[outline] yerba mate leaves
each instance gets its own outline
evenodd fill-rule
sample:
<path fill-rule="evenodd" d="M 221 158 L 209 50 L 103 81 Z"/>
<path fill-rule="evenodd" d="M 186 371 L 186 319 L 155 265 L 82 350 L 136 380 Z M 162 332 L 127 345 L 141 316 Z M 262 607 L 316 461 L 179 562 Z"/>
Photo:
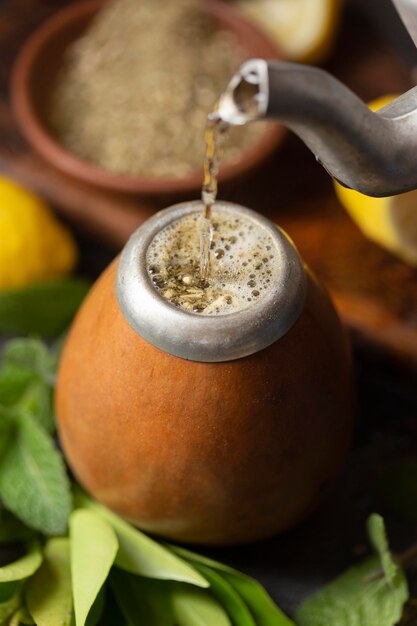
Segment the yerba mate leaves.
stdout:
<path fill-rule="evenodd" d="M 76 500 L 77 504 L 95 512 L 111 525 L 117 536 L 119 543 L 119 549 L 115 561 L 115 565 L 131 573 L 151 578 L 180 581 L 201 587 L 209 587 L 208 583 L 193 567 L 156 541 L 152 539 L 109 510 L 95 502 L 81 492 L 77 492 Z"/>
<path fill-rule="evenodd" d="M 233 624 L 237 624 L 240 626 L 257 626 L 253 617 L 242 598 L 229 582 L 216 571 L 204 565 L 195 563 L 194 565 L 199 572 L 203 575 L 210 584 L 210 590 L 220 603 L 225 609 L 232 620 Z"/>
<path fill-rule="evenodd" d="M 171 588 L 170 592 L 173 611 L 177 623 L 183 626 L 233 626 L 225 610 L 208 590 L 201 589 L 180 583 L 171 583 Z"/>
<path fill-rule="evenodd" d="M 47 541 L 44 548 L 44 561 L 39 569 L 26 585 L 25 598 L 29 612 L 38 626 L 71 626 L 73 622 L 73 608 L 70 563 L 70 543 L 68 538 L 52 538 Z"/>
<path fill-rule="evenodd" d="M 174 546 L 169 546 L 174 552 L 188 561 L 195 566 L 202 565 L 212 569 L 220 574 L 234 589 L 246 604 L 255 619 L 257 626 L 295 626 L 294 622 L 287 617 L 278 607 L 260 583 L 248 576 L 228 566 L 180 547 Z"/>
<path fill-rule="evenodd" d="M 40 566 L 43 559 L 43 554 L 39 544 L 33 544 L 25 555 L 15 561 L 0 568 L 0 584 L 23 580 L 33 575 Z"/>
<path fill-rule="evenodd" d="M 22 600 L 21 594 L 22 592 L 22 583 L 20 582 L 3 583 L 0 587 L 0 623 L 2 624 L 16 612 L 20 608 Z"/>
<path fill-rule="evenodd" d="M 84 626 L 88 615 L 109 573 L 115 559 L 118 548 L 118 541 L 112 526 L 96 513 L 91 510 L 78 509 L 71 514 L 70 521 L 71 571 L 76 621 L 77 626 Z"/>
<path fill-rule="evenodd" d="M 110 576 L 110 584 L 122 614 L 129 626 L 176 626 L 169 593 L 169 582 L 153 580 L 131 574 L 117 568 L 114 568 Z"/>

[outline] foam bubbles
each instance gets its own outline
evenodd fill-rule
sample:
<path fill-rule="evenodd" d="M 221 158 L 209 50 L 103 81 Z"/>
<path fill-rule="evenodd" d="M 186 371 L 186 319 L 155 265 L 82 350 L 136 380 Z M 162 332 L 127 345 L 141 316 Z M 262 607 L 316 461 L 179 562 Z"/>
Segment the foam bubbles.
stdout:
<path fill-rule="evenodd" d="M 210 276 L 206 282 L 202 281 L 199 268 L 200 253 L 199 222 L 202 213 L 197 211 L 172 222 L 158 233 L 148 247 L 146 260 L 149 275 L 156 289 L 173 304 L 192 313 L 208 315 L 222 315 L 239 311 L 247 308 L 260 301 L 278 279 L 277 246 L 269 232 L 250 217 L 243 214 L 214 209 L 212 217 L 213 227 L 213 236 L 210 249 Z"/>

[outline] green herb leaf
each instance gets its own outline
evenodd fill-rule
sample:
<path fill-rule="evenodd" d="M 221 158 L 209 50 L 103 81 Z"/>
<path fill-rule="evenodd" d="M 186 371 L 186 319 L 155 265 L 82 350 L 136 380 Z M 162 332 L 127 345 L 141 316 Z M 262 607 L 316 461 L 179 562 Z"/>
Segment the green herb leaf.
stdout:
<path fill-rule="evenodd" d="M 25 607 L 21 607 L 15 612 L 11 618 L 8 626 L 19 626 L 22 624 L 25 626 L 34 626 L 34 622 L 30 615 Z"/>
<path fill-rule="evenodd" d="M 0 623 L 2 624 L 16 612 L 20 608 L 22 600 L 21 594 L 22 586 L 22 582 L 16 582 L 4 583 L 0 585 Z"/>
<path fill-rule="evenodd" d="M 209 583 L 211 591 L 225 609 L 232 620 L 233 624 L 237 624 L 240 626 L 257 626 L 253 617 L 245 603 L 241 597 L 230 583 L 216 571 L 202 564 L 195 564 L 196 569 L 204 576 Z"/>
<path fill-rule="evenodd" d="M 209 591 L 186 585 L 179 583 L 171 583 L 171 598 L 174 615 L 177 622 L 183 626 L 232 626 L 231 622 L 227 614 L 223 608 Z"/>
<path fill-rule="evenodd" d="M 10 440 L 13 438 L 15 431 L 15 425 L 7 410 L 0 406 L 0 461 L 8 449 Z"/>
<path fill-rule="evenodd" d="M 45 344 L 41 340 L 30 338 L 17 338 L 9 341 L 4 348 L 2 355 L 2 365 L 5 367 L 13 367 L 26 372 L 32 375 L 36 375 L 37 378 L 52 386 L 55 382 L 55 375 L 57 364 L 56 357 L 50 353 Z"/>
<path fill-rule="evenodd" d="M 95 626 L 100 621 L 100 626 L 101 626 L 101 619 L 106 603 L 106 587 L 107 586 L 103 585 L 96 598 L 88 614 L 86 622 L 86 626 Z M 107 606 L 106 609 L 107 612 Z"/>
<path fill-rule="evenodd" d="M 59 279 L 33 285 L 20 289 L 0 292 L 0 332 L 23 334 L 55 335 L 61 332 L 68 326 L 89 289 L 89 283 L 79 279 Z"/>
<path fill-rule="evenodd" d="M 377 514 L 372 514 L 367 521 L 367 525 L 368 535 L 372 545 L 380 559 L 382 569 L 384 573 L 386 580 L 389 584 L 394 584 L 396 575 L 398 571 L 398 567 L 392 558 L 389 549 L 383 518 Z"/>
<path fill-rule="evenodd" d="M 110 582 L 121 611 L 129 626 L 175 626 L 174 617 L 170 601 L 169 591 L 166 583 L 149 579 L 142 577 L 133 575 L 117 568 L 113 568 L 110 578 Z"/>
<path fill-rule="evenodd" d="M 222 577 L 231 585 L 244 601 L 250 610 L 255 619 L 257 626 L 295 626 L 294 622 L 287 617 L 278 607 L 260 583 L 248 576 L 228 566 L 188 550 L 174 546 L 170 546 L 173 551 L 195 565 L 201 564 L 221 573 Z"/>
<path fill-rule="evenodd" d="M 52 538 L 47 541 L 44 550 L 44 560 L 41 567 L 28 582 L 25 589 L 25 598 L 29 612 L 38 626 L 70 626 L 72 622 L 73 611 L 70 564 L 70 547 L 68 538 Z"/>
<path fill-rule="evenodd" d="M 385 578 L 370 580 L 373 574 L 381 565 L 379 557 L 373 557 L 350 569 L 310 598 L 301 606 L 296 615 L 297 625 L 302 626 L 354 626 L 394 626 L 400 620 L 405 602 L 408 596 L 407 582 L 402 571 L 398 570 L 393 584 L 388 584 Z"/>
<path fill-rule="evenodd" d="M 23 580 L 29 577 L 36 572 L 36 571 L 41 565 L 43 558 L 42 552 L 38 544 L 33 544 L 25 555 L 17 560 L 0 568 L 0 584 L 2 583 Z"/>
<path fill-rule="evenodd" d="M 116 535 L 111 526 L 99 515 L 93 511 L 80 509 L 73 512 L 70 518 L 71 560 L 71 566 L 75 613 L 77 626 L 84 626 L 89 612 L 95 601 L 99 592 L 107 578 L 118 549 L 118 541 Z"/>
<path fill-rule="evenodd" d="M 131 573 L 163 580 L 176 580 L 203 587 L 209 586 L 206 580 L 191 566 L 182 559 L 174 555 L 171 551 L 149 537 L 104 507 L 93 501 L 81 492 L 77 497 L 79 505 L 95 511 L 113 527 L 119 542 L 119 550 L 115 560 L 115 565 Z"/>
<path fill-rule="evenodd" d="M 55 422 L 53 404 L 53 387 L 57 362 L 56 356 L 50 353 L 43 343 L 34 339 L 17 339 L 9 342 L 4 349 L 2 357 L 2 366 L 0 370 L 0 405 L 7 407 L 17 406 L 32 414 L 45 430 L 52 433 L 55 429 Z"/>
<path fill-rule="evenodd" d="M 18 402 L 20 398 L 32 381 L 38 379 L 32 372 L 12 364 L 3 364 L 0 370 L 0 404 L 4 407 L 8 407 L 12 406 Z"/>
<path fill-rule="evenodd" d="M 22 412 L 16 412 L 14 416 L 16 424 L 16 433 L 0 463 L 0 494 L 6 507 L 29 526 L 37 529 L 46 534 L 63 534 L 67 527 L 67 523 L 71 508 L 70 486 L 62 456 L 55 448 L 53 442 L 38 424 L 29 415 Z"/>

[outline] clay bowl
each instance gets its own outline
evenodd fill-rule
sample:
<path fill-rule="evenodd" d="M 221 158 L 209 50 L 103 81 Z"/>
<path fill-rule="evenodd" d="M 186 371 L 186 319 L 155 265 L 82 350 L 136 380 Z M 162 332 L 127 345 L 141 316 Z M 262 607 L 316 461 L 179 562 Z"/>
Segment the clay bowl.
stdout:
<path fill-rule="evenodd" d="M 13 109 L 22 133 L 35 150 L 48 162 L 65 173 L 85 182 L 114 191 L 148 196 L 184 194 L 196 191 L 201 187 L 202 179 L 201 170 L 184 178 L 152 178 L 132 177 L 111 173 L 80 158 L 62 146 L 49 129 L 48 118 L 48 107 L 52 87 L 63 64 L 67 48 L 82 35 L 93 18 L 104 4 L 104 0 L 89 0 L 71 5 L 57 13 L 40 27 L 29 39 L 19 54 L 12 73 L 11 96 Z M 206 0 L 207 9 L 216 19 L 221 27 L 229 29 L 235 33 L 240 43 L 250 57 L 279 58 L 279 53 L 273 44 L 255 27 L 231 7 L 219 0 Z M 230 180 L 241 176 L 258 166 L 278 146 L 284 131 L 283 127 L 276 124 L 268 124 L 265 132 L 254 146 L 246 151 L 238 162 L 223 166 L 219 181 Z"/>

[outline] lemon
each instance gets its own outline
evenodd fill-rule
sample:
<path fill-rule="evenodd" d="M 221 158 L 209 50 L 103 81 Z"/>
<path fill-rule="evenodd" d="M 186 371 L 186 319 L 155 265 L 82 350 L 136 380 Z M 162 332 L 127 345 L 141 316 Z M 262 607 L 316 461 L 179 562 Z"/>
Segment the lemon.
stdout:
<path fill-rule="evenodd" d="M 312 63 L 318 63 L 324 60 L 331 49 L 341 14 L 341 0 L 238 0 L 237 5 L 243 13 L 257 23 L 281 49 L 285 57 L 293 61 Z"/>
<path fill-rule="evenodd" d="M 0 176 L 0 290 L 20 287 L 35 282 L 58 277 L 68 273 L 73 269 L 77 259 L 77 249 L 74 241 L 69 231 L 57 221 L 49 207 L 36 196 L 8 179 Z"/>
<path fill-rule="evenodd" d="M 366 236 L 398 256 L 410 265 L 417 266 L 417 190 L 398 195 L 381 198 L 370 197 L 353 190 L 345 188 L 335 181 L 335 187 L 338 198 L 351 217 Z M 371 109 L 375 111 L 391 102 L 396 96 L 391 95 L 380 98 L 369 105 Z"/>

